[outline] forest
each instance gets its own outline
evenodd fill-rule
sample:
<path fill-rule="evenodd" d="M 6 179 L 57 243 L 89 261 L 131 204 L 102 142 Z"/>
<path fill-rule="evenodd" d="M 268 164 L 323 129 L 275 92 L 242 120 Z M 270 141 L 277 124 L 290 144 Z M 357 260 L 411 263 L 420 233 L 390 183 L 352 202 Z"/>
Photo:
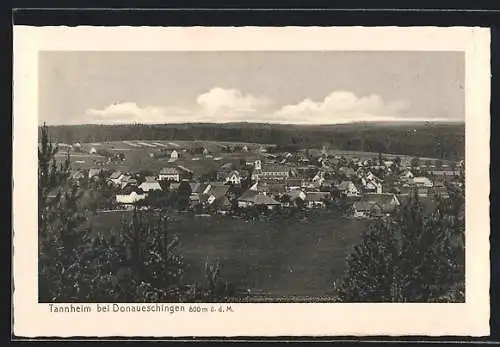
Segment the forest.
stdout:
<path fill-rule="evenodd" d="M 151 211 L 135 210 L 131 218 L 122 220 L 119 230 L 109 230 L 109 238 L 86 223 L 90 212 L 83 202 L 83 193 L 70 174 L 70 154 L 59 167 L 54 159 L 58 148 L 51 142 L 47 127 L 43 127 L 38 152 L 38 302 L 236 302 L 248 300 L 247 294 L 238 291 L 231 277 L 222 277 L 223 264 L 206 259 L 200 266 L 204 281 L 192 283 L 183 277 L 188 267 L 179 248 L 180 238 L 171 228 L 172 212 L 166 203 L 162 203 L 159 218 L 154 218 Z M 391 217 L 377 219 L 363 234 L 361 242 L 355 246 L 345 261 L 347 270 L 335 280 L 330 288 L 325 285 L 324 292 L 332 291 L 330 299 L 339 302 L 465 302 L 465 181 L 463 177 L 461 187 L 450 191 L 449 199 L 440 199 L 431 215 L 423 213 L 423 208 L 417 193 Z M 97 181 L 94 190 L 103 192 Z M 57 194 L 53 197 L 49 193 L 55 190 Z"/>
<path fill-rule="evenodd" d="M 83 142 L 82 143 L 131 140 L 200 140 L 242 142 L 283 145 L 293 145 L 304 148 L 315 148 L 326 146 L 332 149 L 386 153 L 451 160 L 463 159 L 465 151 L 465 123 L 431 123 L 427 122 L 405 123 L 355 123 L 339 125 L 293 125 L 254 123 L 235 123 L 213 124 L 196 123 L 188 124 L 157 124 L 151 125 L 139 124 L 50 126 L 49 130 L 54 141 L 66 143 Z"/>

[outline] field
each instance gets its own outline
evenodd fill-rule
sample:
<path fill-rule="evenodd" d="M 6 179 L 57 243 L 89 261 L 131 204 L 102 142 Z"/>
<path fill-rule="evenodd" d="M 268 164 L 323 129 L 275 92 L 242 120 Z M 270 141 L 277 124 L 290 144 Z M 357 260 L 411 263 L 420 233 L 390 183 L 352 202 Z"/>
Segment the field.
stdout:
<path fill-rule="evenodd" d="M 245 144 L 249 147 L 249 152 L 233 153 L 223 153 L 220 145 L 232 145 L 237 144 L 242 145 L 246 143 L 237 143 L 206 141 L 197 141 L 196 144 L 201 145 L 208 149 L 212 157 L 203 158 L 199 156 L 193 160 L 194 157 L 188 152 L 184 152 L 184 149 L 194 145 L 194 141 L 118 141 L 114 142 L 92 143 L 82 144 L 82 152 L 70 152 L 72 169 L 88 169 L 97 166 L 96 162 L 107 159 L 97 154 L 88 154 L 91 148 L 106 150 L 110 152 L 123 153 L 125 156 L 125 160 L 121 162 L 116 162 L 104 165 L 118 170 L 135 172 L 144 170 L 158 172 L 163 168 L 170 165 L 181 165 L 195 172 L 196 175 L 200 175 L 216 169 L 225 162 L 230 161 L 237 162 L 242 159 L 249 160 L 256 160 L 258 155 L 255 150 L 260 146 L 256 144 Z M 169 157 L 157 158 L 151 157 L 151 154 L 160 154 L 162 149 L 175 150 L 179 152 L 180 158 L 173 163 L 169 163 Z M 61 152 L 57 154 L 57 160 L 63 160 L 65 157 L 65 152 Z"/>
<path fill-rule="evenodd" d="M 344 156 L 347 160 L 355 157 L 361 160 L 370 160 L 374 158 L 378 159 L 379 153 L 372 152 L 341 150 L 331 149 L 327 151 L 329 156 Z M 409 166 L 411 161 L 414 157 L 406 155 L 402 155 L 387 153 L 381 153 L 383 157 L 389 160 L 393 160 L 398 157 L 402 159 L 402 162 Z M 434 162 L 439 160 L 435 158 L 423 157 L 418 157 L 419 160 L 423 162 L 428 161 Z M 314 149 L 309 152 L 312 154 L 318 153 L 320 150 Z M 442 160 L 443 164 L 451 164 L 453 161 Z"/>
<path fill-rule="evenodd" d="M 88 154 L 91 148 L 106 150 L 110 152 L 122 153 L 126 156 L 124 161 L 105 165 L 118 170 L 135 172 L 144 170 L 158 172 L 163 168 L 170 165 L 181 165 L 195 172 L 195 176 L 199 176 L 214 170 L 225 162 L 231 161 L 236 163 L 243 159 L 249 161 L 257 159 L 259 155 L 257 149 L 261 146 L 258 144 L 227 142 L 205 141 L 145 141 L 122 141 L 82 144 L 82 152 L 71 152 L 72 169 L 88 169 L 96 166 L 98 161 L 105 161 L 105 157 L 95 154 Z M 339 150 L 330 149 L 328 154 L 343 156 L 347 158 L 357 157 L 362 160 L 377 158 L 379 153 Z M 195 144 L 203 146 L 209 150 L 211 156 L 206 158 L 199 156 L 194 157 L 184 150 L 191 147 Z M 157 158 L 150 156 L 160 153 L 163 149 L 179 151 L 180 159 L 170 164 L 168 157 Z M 222 151 L 220 145 L 236 145 L 247 145 L 249 152 L 242 152 L 226 153 Z M 65 152 L 57 153 L 57 159 L 62 161 L 65 157 Z M 403 155 L 399 157 L 404 161 L 409 162 L 411 158 Z M 389 154 L 382 154 L 392 160 L 397 155 Z M 319 149 L 311 149 L 311 153 L 319 152 Z M 422 161 L 436 159 L 422 157 Z"/>
<path fill-rule="evenodd" d="M 251 289 L 251 291 L 273 296 L 290 295 L 307 296 L 324 295 L 328 293 L 332 281 L 343 273 L 345 265 L 345 258 L 359 241 L 369 221 L 357 220 L 347 220 L 326 210 L 304 222 L 293 220 L 267 221 L 263 220 L 254 222 L 217 216 L 208 217 L 176 216 L 177 221 L 170 224 L 169 232 L 178 235 L 180 240 L 179 254 L 186 260 L 185 283 L 203 282 L 202 264 L 207 258 L 211 261 L 219 260 L 222 266 L 221 277 L 229 279 L 241 290 Z M 92 223 L 95 229 L 105 231 L 112 227 L 119 228 L 120 219 L 129 212 L 102 213 L 92 217 Z"/>

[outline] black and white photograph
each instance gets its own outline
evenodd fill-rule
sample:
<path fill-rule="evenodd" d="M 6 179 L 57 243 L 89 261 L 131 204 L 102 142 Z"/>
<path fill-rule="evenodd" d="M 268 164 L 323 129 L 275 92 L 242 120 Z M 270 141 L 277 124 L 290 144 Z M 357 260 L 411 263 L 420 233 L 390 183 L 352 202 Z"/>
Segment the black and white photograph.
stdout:
<path fill-rule="evenodd" d="M 37 303 L 48 305 L 51 314 L 92 303 L 116 312 L 159 311 L 176 304 L 212 303 L 211 307 L 198 306 L 200 313 L 217 310 L 229 314 L 240 304 L 448 303 L 466 304 L 466 246 L 469 242 L 466 185 L 466 135 L 467 93 L 466 52 L 457 50 L 326 50 L 240 50 L 228 48 L 208 50 L 40 50 L 37 55 L 37 143 Z"/>

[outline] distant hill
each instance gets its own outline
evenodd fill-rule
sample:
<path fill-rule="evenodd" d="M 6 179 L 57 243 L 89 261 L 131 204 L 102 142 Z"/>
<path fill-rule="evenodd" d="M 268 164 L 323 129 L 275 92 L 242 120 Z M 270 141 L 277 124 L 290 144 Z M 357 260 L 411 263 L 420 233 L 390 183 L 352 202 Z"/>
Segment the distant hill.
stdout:
<path fill-rule="evenodd" d="M 208 123 L 164 124 L 79 125 L 49 126 L 50 135 L 54 141 L 67 143 L 82 142 L 97 142 L 131 140 L 202 140 L 261 143 L 272 143 L 281 146 L 294 146 L 302 148 L 309 148 L 325 146 L 335 149 L 401 154 L 454 160 L 464 158 L 465 148 L 465 123 L 399 122 L 365 122 L 331 125 L 306 125 L 255 123 L 224 123 L 218 124 Z"/>

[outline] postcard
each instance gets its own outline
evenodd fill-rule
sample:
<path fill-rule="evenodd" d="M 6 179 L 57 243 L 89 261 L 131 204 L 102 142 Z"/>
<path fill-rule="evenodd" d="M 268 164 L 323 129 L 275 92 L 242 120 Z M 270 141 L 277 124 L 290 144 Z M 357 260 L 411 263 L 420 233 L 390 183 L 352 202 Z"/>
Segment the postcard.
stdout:
<path fill-rule="evenodd" d="M 42 27 L 14 26 L 13 197 L 13 329 L 18 337 L 113 337 L 430 336 L 487 336 L 489 332 L 489 236 L 490 32 L 482 27 Z"/>

